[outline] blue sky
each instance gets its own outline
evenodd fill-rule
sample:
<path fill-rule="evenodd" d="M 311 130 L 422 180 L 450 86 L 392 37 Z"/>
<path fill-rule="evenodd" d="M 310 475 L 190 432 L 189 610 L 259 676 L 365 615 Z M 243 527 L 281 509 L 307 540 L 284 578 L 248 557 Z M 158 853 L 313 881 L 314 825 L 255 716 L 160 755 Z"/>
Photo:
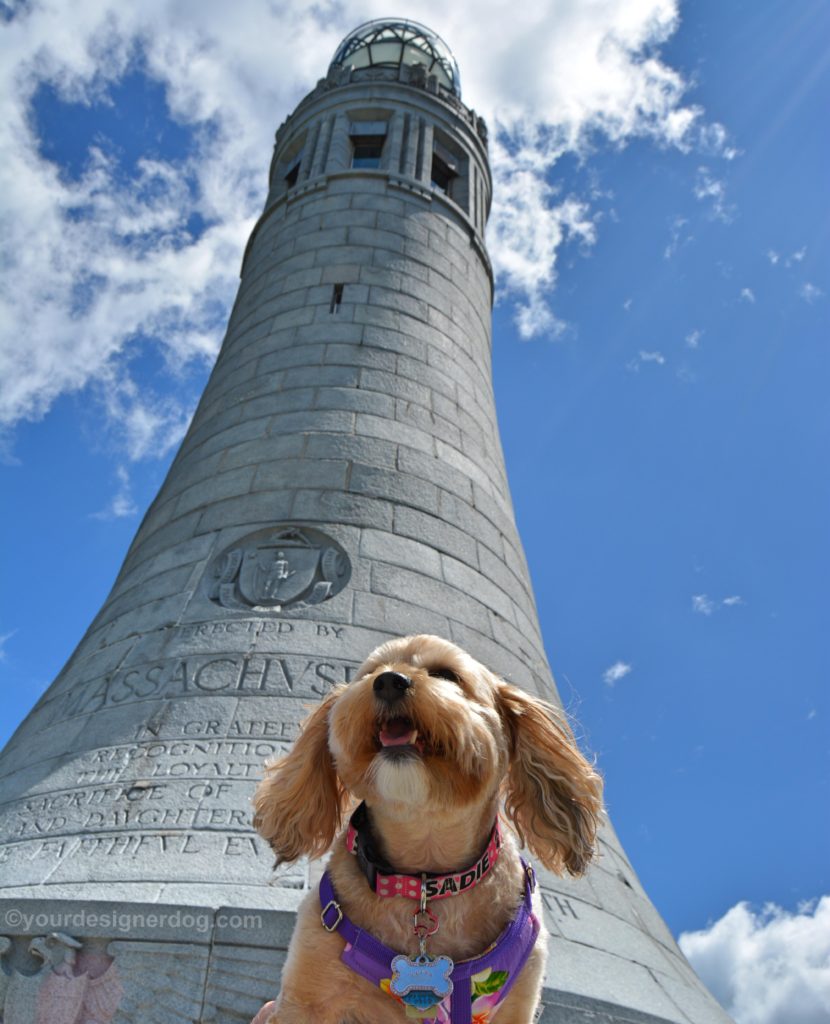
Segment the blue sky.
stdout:
<path fill-rule="evenodd" d="M 454 9 L 424 0 L 406 12 L 440 31 L 459 58 L 466 101 L 488 116 L 498 193 L 489 239 L 501 286 L 494 319 L 495 385 L 508 470 L 554 675 L 605 775 L 611 817 L 651 897 L 675 934 L 701 932 L 683 947 L 738 1020 L 764 1024 L 814 1024 L 830 1014 L 826 914 L 830 892 L 827 595 L 830 477 L 827 472 L 830 146 L 825 122 L 830 86 L 830 8 L 820 3 L 610 0 L 529 8 L 508 21 L 494 2 Z M 1 3 L 4 143 L 4 260 L 0 387 L 3 588 L 0 609 L 0 735 L 8 735 L 67 659 L 109 589 L 140 517 L 162 481 L 221 339 L 245 240 L 263 199 L 273 130 L 323 71 L 340 38 L 360 21 L 389 12 L 377 3 L 285 8 L 247 0 L 236 13 L 206 2 L 195 22 L 164 0 L 128 12 L 103 0 L 79 0 L 67 35 L 68 7 Z M 765 964 L 780 965 L 775 988 Z"/>

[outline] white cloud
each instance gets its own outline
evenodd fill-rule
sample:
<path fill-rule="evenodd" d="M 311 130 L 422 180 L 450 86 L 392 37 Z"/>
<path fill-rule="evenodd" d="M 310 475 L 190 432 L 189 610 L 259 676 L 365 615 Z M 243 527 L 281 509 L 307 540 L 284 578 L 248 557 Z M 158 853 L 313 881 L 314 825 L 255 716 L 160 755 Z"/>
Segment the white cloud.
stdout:
<path fill-rule="evenodd" d="M 688 347 L 694 349 L 698 348 L 704 332 L 700 329 L 697 328 L 690 331 L 685 338 L 685 342 Z"/>
<path fill-rule="evenodd" d="M 694 612 L 702 615 L 709 616 L 714 612 L 714 602 L 705 594 L 699 594 L 692 597 L 692 608 Z"/>
<path fill-rule="evenodd" d="M 165 398 L 144 393 L 136 384 L 127 371 L 112 372 L 108 369 L 103 371 L 100 389 L 101 402 L 106 411 L 114 433 L 130 459 L 135 461 L 151 457 L 162 457 L 180 442 L 186 431 L 194 410 L 178 396 Z"/>
<path fill-rule="evenodd" d="M 692 608 L 693 612 L 706 616 L 710 616 L 721 607 L 734 607 L 742 605 L 745 603 L 741 595 L 734 594 L 721 599 L 713 599 L 707 594 L 698 594 L 692 596 Z"/>
<path fill-rule="evenodd" d="M 699 145 L 701 150 L 731 161 L 741 154 L 740 150 L 728 143 L 728 133 L 725 127 L 716 121 L 709 124 L 701 126 L 699 134 Z"/>
<path fill-rule="evenodd" d="M 0 345 L 0 426 L 43 417 L 57 397 L 105 380 L 129 389 L 125 355 L 142 336 L 175 368 L 213 359 L 235 291 L 240 255 L 264 197 L 267 163 L 276 124 L 322 76 L 339 40 L 360 21 L 389 13 L 386 0 L 298 5 L 241 0 L 232 5 L 203 4 L 197 16 L 173 0 L 124 4 L 109 0 L 76 0 L 68 33 L 65 5 L 52 0 L 17 9 L 0 37 L 0 186 L 4 271 L 0 287 L 0 318 L 8 326 Z M 466 99 L 489 119 L 496 192 L 488 243 L 502 287 L 519 300 L 519 328 L 524 335 L 562 333 L 548 300 L 563 244 L 592 245 L 597 235 L 591 196 L 560 196 L 550 184 L 551 171 L 563 153 L 584 153 L 604 140 L 618 146 L 637 136 L 685 149 L 698 144 L 729 158 L 724 133 L 715 125 L 704 139 L 699 108 L 684 105 L 685 80 L 660 59 L 659 48 L 678 28 L 678 0 L 588 0 L 579 4 L 514 8 L 507 17 L 499 0 L 463 0 L 449 7 L 441 0 L 413 0 L 406 13 L 436 28 L 453 46 L 463 73 Z M 47 83 L 61 99 L 88 105 L 107 101 L 111 85 L 137 69 L 162 86 L 170 117 L 191 136 L 191 152 L 174 160 L 145 158 L 127 174 L 102 148 L 90 149 L 82 173 L 70 179 L 41 155 L 31 105 L 38 88 Z M 131 458 L 150 450 L 138 426 L 126 446 Z M 166 423 L 182 423 L 190 411 L 186 406 L 160 414 Z M 208 225 L 197 239 L 186 230 L 192 214 Z"/>
<path fill-rule="evenodd" d="M 748 287 L 743 287 L 740 293 L 740 300 L 748 303 L 753 304 L 757 301 L 753 290 Z"/>
<path fill-rule="evenodd" d="M 766 254 L 769 261 L 772 265 L 777 265 L 780 260 L 780 255 L 777 251 L 770 249 Z"/>
<path fill-rule="evenodd" d="M 92 514 L 93 518 L 105 520 L 128 517 L 136 514 L 138 510 L 133 500 L 131 483 L 128 471 L 124 466 L 117 466 L 116 475 L 119 485 L 117 491 L 104 509 Z"/>
<path fill-rule="evenodd" d="M 804 246 L 793 252 L 787 259 L 785 265 L 789 267 L 793 264 L 800 263 L 805 259 L 808 247 Z"/>
<path fill-rule="evenodd" d="M 693 385 L 700 379 L 698 373 L 686 365 L 680 365 L 676 371 L 676 378 L 686 384 Z"/>
<path fill-rule="evenodd" d="M 809 282 L 805 282 L 799 290 L 799 294 L 802 299 L 811 304 L 823 296 L 824 292 L 821 288 Z"/>
<path fill-rule="evenodd" d="M 648 351 L 640 350 L 638 355 L 641 362 L 647 363 L 652 362 L 658 365 L 664 365 L 666 361 L 662 353 L 658 351 Z"/>
<path fill-rule="evenodd" d="M 739 903 L 706 929 L 680 935 L 678 945 L 709 989 L 738 1024 L 825 1024 L 830 1018 L 830 897 L 825 896 L 791 913 L 771 903 L 757 913 L 746 903 Z"/>
<path fill-rule="evenodd" d="M 642 365 L 647 364 L 653 364 L 659 366 L 665 365 L 666 359 L 664 355 L 659 351 L 652 351 L 640 350 L 635 358 L 629 361 L 626 367 L 631 372 L 639 372 Z"/>
<path fill-rule="evenodd" d="M 524 149 L 510 160 L 502 150 L 502 144 L 497 139 L 492 145 L 497 192 L 504 198 L 495 203 L 491 214 L 490 231 L 497 241 L 493 251 L 494 264 L 510 288 L 521 295 L 517 316 L 520 335 L 525 338 L 546 334 L 557 338 L 565 327 L 554 315 L 545 299 L 555 280 L 555 266 L 558 250 L 567 240 L 577 240 L 589 245 L 595 240 L 595 226 L 590 219 L 587 205 L 572 197 L 557 203 L 553 202 L 554 191 L 534 166 L 535 154 Z"/>
<path fill-rule="evenodd" d="M 293 68 L 312 85 L 316 75 L 303 62 L 303 38 L 309 34 L 314 19 L 303 14 L 298 35 L 289 11 L 279 18 L 284 32 L 244 33 L 233 12 L 201 11 L 198 22 L 180 17 L 178 5 L 158 0 L 135 6 L 84 0 L 73 6 L 72 33 L 65 32 L 65 9 L 57 3 L 38 4 L 4 26 L 0 64 L 5 70 L 1 104 L 4 160 L 0 166 L 4 212 L 4 271 L 0 311 L 10 330 L 0 345 L 0 423 L 40 418 L 57 396 L 97 381 L 129 388 L 122 358 L 139 335 L 149 338 L 171 368 L 214 358 L 236 287 L 240 256 L 262 194 L 273 115 L 273 78 L 281 79 L 283 107 L 295 101 L 289 73 L 273 74 L 273 67 Z M 171 116 L 193 132 L 193 154 L 173 162 L 142 158 L 128 174 L 100 149 L 90 148 L 85 168 L 77 179 L 61 177 L 56 166 L 40 157 L 30 104 L 39 86 L 47 82 L 62 100 L 88 104 L 105 96 L 111 84 L 137 67 L 163 85 Z M 185 229 L 191 215 L 198 214 L 208 226 L 196 241 Z M 127 446 L 131 458 L 143 449 L 139 440 Z"/>
<path fill-rule="evenodd" d="M 0 634 L 0 662 L 4 661 L 7 657 L 7 653 L 5 648 L 8 641 L 16 634 L 17 630 L 12 630 L 9 632 L 4 634 Z"/>
<path fill-rule="evenodd" d="M 696 198 L 700 201 L 705 201 L 710 203 L 712 217 L 725 223 L 730 223 L 734 215 L 734 207 L 726 202 L 726 187 L 724 182 L 715 178 L 707 167 L 699 167 L 693 191 Z"/>
<path fill-rule="evenodd" d="M 688 219 L 678 215 L 673 218 L 670 224 L 670 240 L 664 250 L 663 255 L 666 260 L 671 259 L 677 253 L 679 249 L 688 244 L 694 240 L 694 236 L 688 233 Z"/>
<path fill-rule="evenodd" d="M 609 686 L 614 686 L 620 680 L 629 674 L 632 670 L 632 666 L 622 661 L 617 661 L 603 672 L 603 681 Z"/>

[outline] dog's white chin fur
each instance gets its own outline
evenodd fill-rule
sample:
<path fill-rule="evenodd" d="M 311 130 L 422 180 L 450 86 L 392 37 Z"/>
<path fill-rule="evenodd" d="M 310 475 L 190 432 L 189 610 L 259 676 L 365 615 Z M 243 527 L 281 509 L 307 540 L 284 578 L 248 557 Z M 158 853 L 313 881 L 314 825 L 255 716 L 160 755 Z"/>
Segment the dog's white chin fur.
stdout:
<path fill-rule="evenodd" d="M 429 777 L 425 767 L 420 761 L 413 758 L 397 761 L 379 754 L 373 761 L 370 771 L 374 787 L 379 798 L 386 801 L 402 802 L 415 806 L 426 804 L 429 793 Z"/>

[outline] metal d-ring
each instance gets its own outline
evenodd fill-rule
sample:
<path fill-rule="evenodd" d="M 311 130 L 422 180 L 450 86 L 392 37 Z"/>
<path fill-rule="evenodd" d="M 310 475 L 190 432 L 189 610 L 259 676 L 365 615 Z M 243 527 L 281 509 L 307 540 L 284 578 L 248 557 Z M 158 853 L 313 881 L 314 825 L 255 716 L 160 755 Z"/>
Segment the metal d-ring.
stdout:
<path fill-rule="evenodd" d="M 332 899 L 326 905 L 321 912 L 321 922 L 325 930 L 329 932 L 334 932 L 342 921 L 344 916 L 341 907 L 336 901 Z M 336 911 L 338 916 L 336 920 L 331 926 L 326 923 L 326 914 L 332 906 Z"/>

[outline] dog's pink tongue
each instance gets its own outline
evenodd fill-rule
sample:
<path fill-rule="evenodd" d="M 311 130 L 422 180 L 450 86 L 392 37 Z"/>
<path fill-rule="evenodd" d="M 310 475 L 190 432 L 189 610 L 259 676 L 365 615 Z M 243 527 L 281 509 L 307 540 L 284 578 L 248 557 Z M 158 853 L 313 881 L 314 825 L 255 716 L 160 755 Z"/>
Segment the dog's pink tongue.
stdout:
<path fill-rule="evenodd" d="M 386 724 L 379 733 L 380 742 L 384 746 L 414 745 L 417 739 L 417 730 L 412 728 L 411 723 L 403 719 L 394 719 Z"/>

